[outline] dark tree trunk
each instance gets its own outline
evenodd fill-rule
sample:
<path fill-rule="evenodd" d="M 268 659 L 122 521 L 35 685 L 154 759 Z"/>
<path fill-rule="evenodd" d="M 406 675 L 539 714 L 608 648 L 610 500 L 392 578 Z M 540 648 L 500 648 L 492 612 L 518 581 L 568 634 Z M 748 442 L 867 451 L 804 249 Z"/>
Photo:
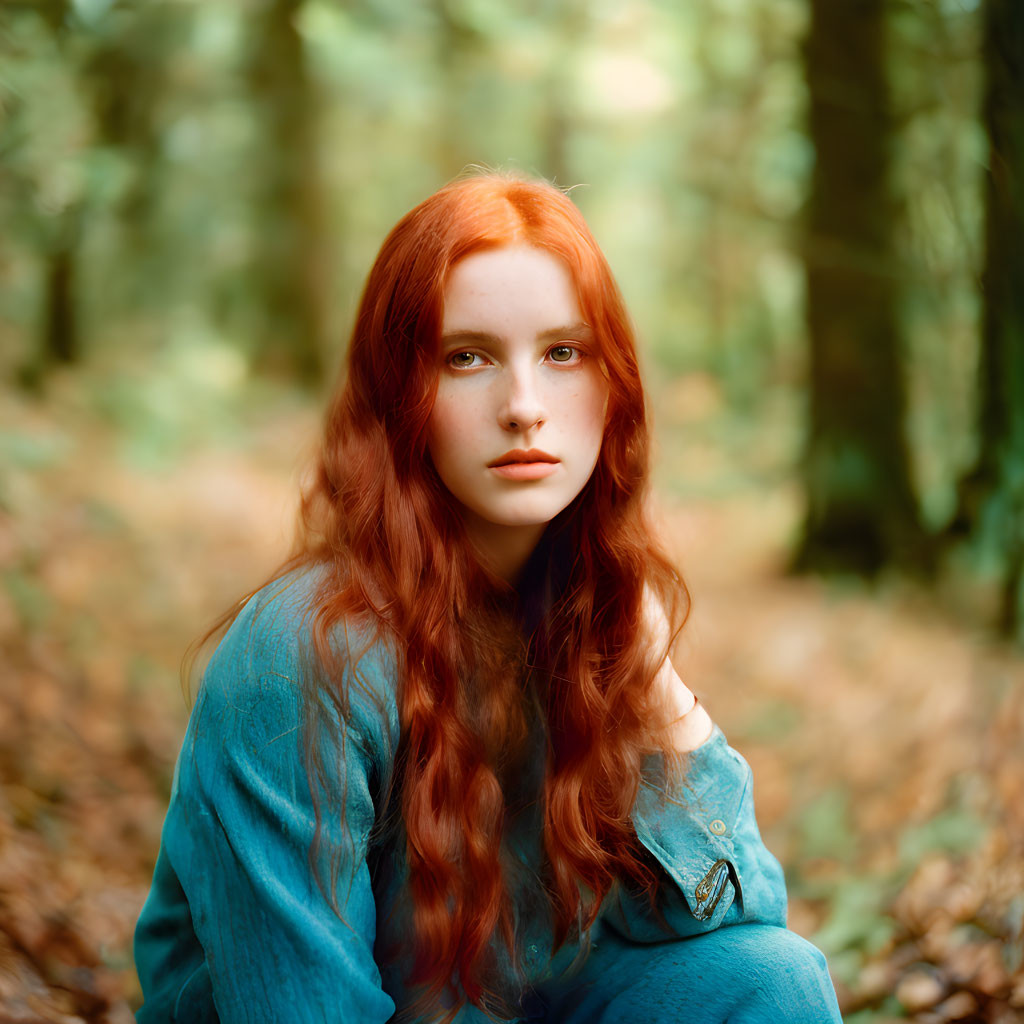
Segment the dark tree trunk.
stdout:
<path fill-rule="evenodd" d="M 82 202 L 75 202 L 54 214 L 52 223 L 46 225 L 41 235 L 48 240 L 39 256 L 41 281 L 37 348 L 20 372 L 22 384 L 33 390 L 43 388 L 48 369 L 56 365 L 76 364 L 81 358 L 81 332 L 76 287 L 78 253 L 83 213 Z M 40 0 L 38 11 L 45 21 L 59 48 L 63 50 L 71 8 L 70 0 Z"/>
<path fill-rule="evenodd" d="M 43 293 L 43 365 L 78 363 L 81 353 L 75 284 L 79 229 L 79 214 L 76 207 L 63 212 L 58 236 L 48 255 L 44 272 L 45 278 Z"/>
<path fill-rule="evenodd" d="M 1000 621 L 1002 631 L 1024 641 L 1024 6 L 1017 0 L 987 0 L 984 8 L 983 65 L 987 74 L 983 118 L 989 138 L 989 167 L 985 179 L 985 251 L 982 278 L 984 305 L 979 372 L 979 453 L 975 464 L 960 482 L 958 513 L 948 532 L 952 538 L 966 535 L 999 552 L 1004 568 Z"/>
<path fill-rule="evenodd" d="M 134 170 L 131 181 L 120 201 L 119 214 L 130 252 L 134 288 L 137 292 L 143 279 L 161 278 L 161 259 L 166 263 L 155 228 L 166 169 L 160 110 L 162 101 L 177 88 L 169 72 L 169 56 L 188 47 L 196 15 L 189 5 L 150 5 L 130 19 L 123 19 L 117 28 L 98 39 L 83 75 L 90 91 L 100 144 L 118 149 L 129 159 Z M 188 254 L 185 259 L 201 259 L 201 254 Z"/>
<path fill-rule="evenodd" d="M 816 153 L 805 241 L 807 315 L 810 343 L 810 422 L 803 468 L 807 507 L 803 539 L 795 560 L 797 569 L 847 572 L 870 577 L 889 564 L 917 570 L 927 565 L 927 549 L 911 484 L 904 429 L 905 399 L 899 318 L 900 275 L 893 244 L 893 226 L 899 211 L 889 181 L 891 118 L 885 70 L 884 0 L 811 0 L 811 27 L 805 46 L 805 67 L 810 96 L 809 126 Z"/>
<path fill-rule="evenodd" d="M 327 205 L 321 174 L 318 147 L 318 94 L 308 70 L 303 41 L 296 24 L 302 5 L 301 0 L 269 0 L 254 21 L 255 40 L 249 72 L 266 131 L 260 143 L 262 184 L 259 197 L 258 223 L 266 227 L 256 235 L 256 267 L 261 299 L 267 315 L 257 361 L 268 371 L 282 369 L 311 384 L 323 377 L 329 346 L 328 294 L 330 281 Z"/>

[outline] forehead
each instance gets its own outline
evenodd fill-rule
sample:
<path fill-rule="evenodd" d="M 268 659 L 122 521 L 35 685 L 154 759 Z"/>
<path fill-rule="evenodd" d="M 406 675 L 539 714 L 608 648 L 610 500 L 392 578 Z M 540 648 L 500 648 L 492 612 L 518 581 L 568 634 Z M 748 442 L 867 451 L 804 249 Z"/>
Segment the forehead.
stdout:
<path fill-rule="evenodd" d="M 568 266 L 560 257 L 544 249 L 530 246 L 509 246 L 475 252 L 456 263 L 449 273 L 444 293 L 444 330 L 481 326 L 483 321 L 525 325 L 534 322 L 551 321 L 540 325 L 549 327 L 555 324 L 575 322 L 581 319 L 575 283 Z"/>

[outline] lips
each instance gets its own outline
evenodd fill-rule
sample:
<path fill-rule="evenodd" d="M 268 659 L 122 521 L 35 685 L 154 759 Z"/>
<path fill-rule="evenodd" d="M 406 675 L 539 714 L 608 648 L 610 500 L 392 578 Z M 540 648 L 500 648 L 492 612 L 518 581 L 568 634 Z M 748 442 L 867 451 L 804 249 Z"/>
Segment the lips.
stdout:
<path fill-rule="evenodd" d="M 487 465 L 491 468 L 517 464 L 552 463 L 560 462 L 559 458 L 537 449 L 524 450 L 516 449 L 506 453 Z"/>

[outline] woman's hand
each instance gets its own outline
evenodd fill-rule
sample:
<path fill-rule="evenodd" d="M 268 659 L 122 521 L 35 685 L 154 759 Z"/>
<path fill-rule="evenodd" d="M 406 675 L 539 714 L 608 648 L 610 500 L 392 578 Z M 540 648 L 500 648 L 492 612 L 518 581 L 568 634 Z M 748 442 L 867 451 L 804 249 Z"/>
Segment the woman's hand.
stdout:
<path fill-rule="evenodd" d="M 713 727 L 711 719 L 694 694 L 679 676 L 666 652 L 653 684 L 654 707 L 661 724 L 654 724 L 652 736 L 658 744 L 682 753 L 694 749 L 710 737 Z M 644 589 L 644 620 L 650 641 L 655 650 L 667 650 L 670 634 L 670 625 L 662 603 L 649 588 Z"/>

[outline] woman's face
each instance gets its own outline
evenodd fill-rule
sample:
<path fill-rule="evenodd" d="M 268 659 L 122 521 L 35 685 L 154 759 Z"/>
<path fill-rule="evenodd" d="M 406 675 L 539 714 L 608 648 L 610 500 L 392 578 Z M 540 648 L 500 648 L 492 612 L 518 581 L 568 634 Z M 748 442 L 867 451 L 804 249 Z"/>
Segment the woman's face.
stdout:
<path fill-rule="evenodd" d="M 527 246 L 511 246 L 472 254 L 453 266 L 444 295 L 437 395 L 428 424 L 428 448 L 440 478 L 460 505 L 471 536 L 485 548 L 508 543 L 529 553 L 548 523 L 580 493 L 592 473 L 601 448 L 609 391 L 601 371 L 595 340 L 581 314 L 572 277 L 564 261 L 545 250 Z"/>

